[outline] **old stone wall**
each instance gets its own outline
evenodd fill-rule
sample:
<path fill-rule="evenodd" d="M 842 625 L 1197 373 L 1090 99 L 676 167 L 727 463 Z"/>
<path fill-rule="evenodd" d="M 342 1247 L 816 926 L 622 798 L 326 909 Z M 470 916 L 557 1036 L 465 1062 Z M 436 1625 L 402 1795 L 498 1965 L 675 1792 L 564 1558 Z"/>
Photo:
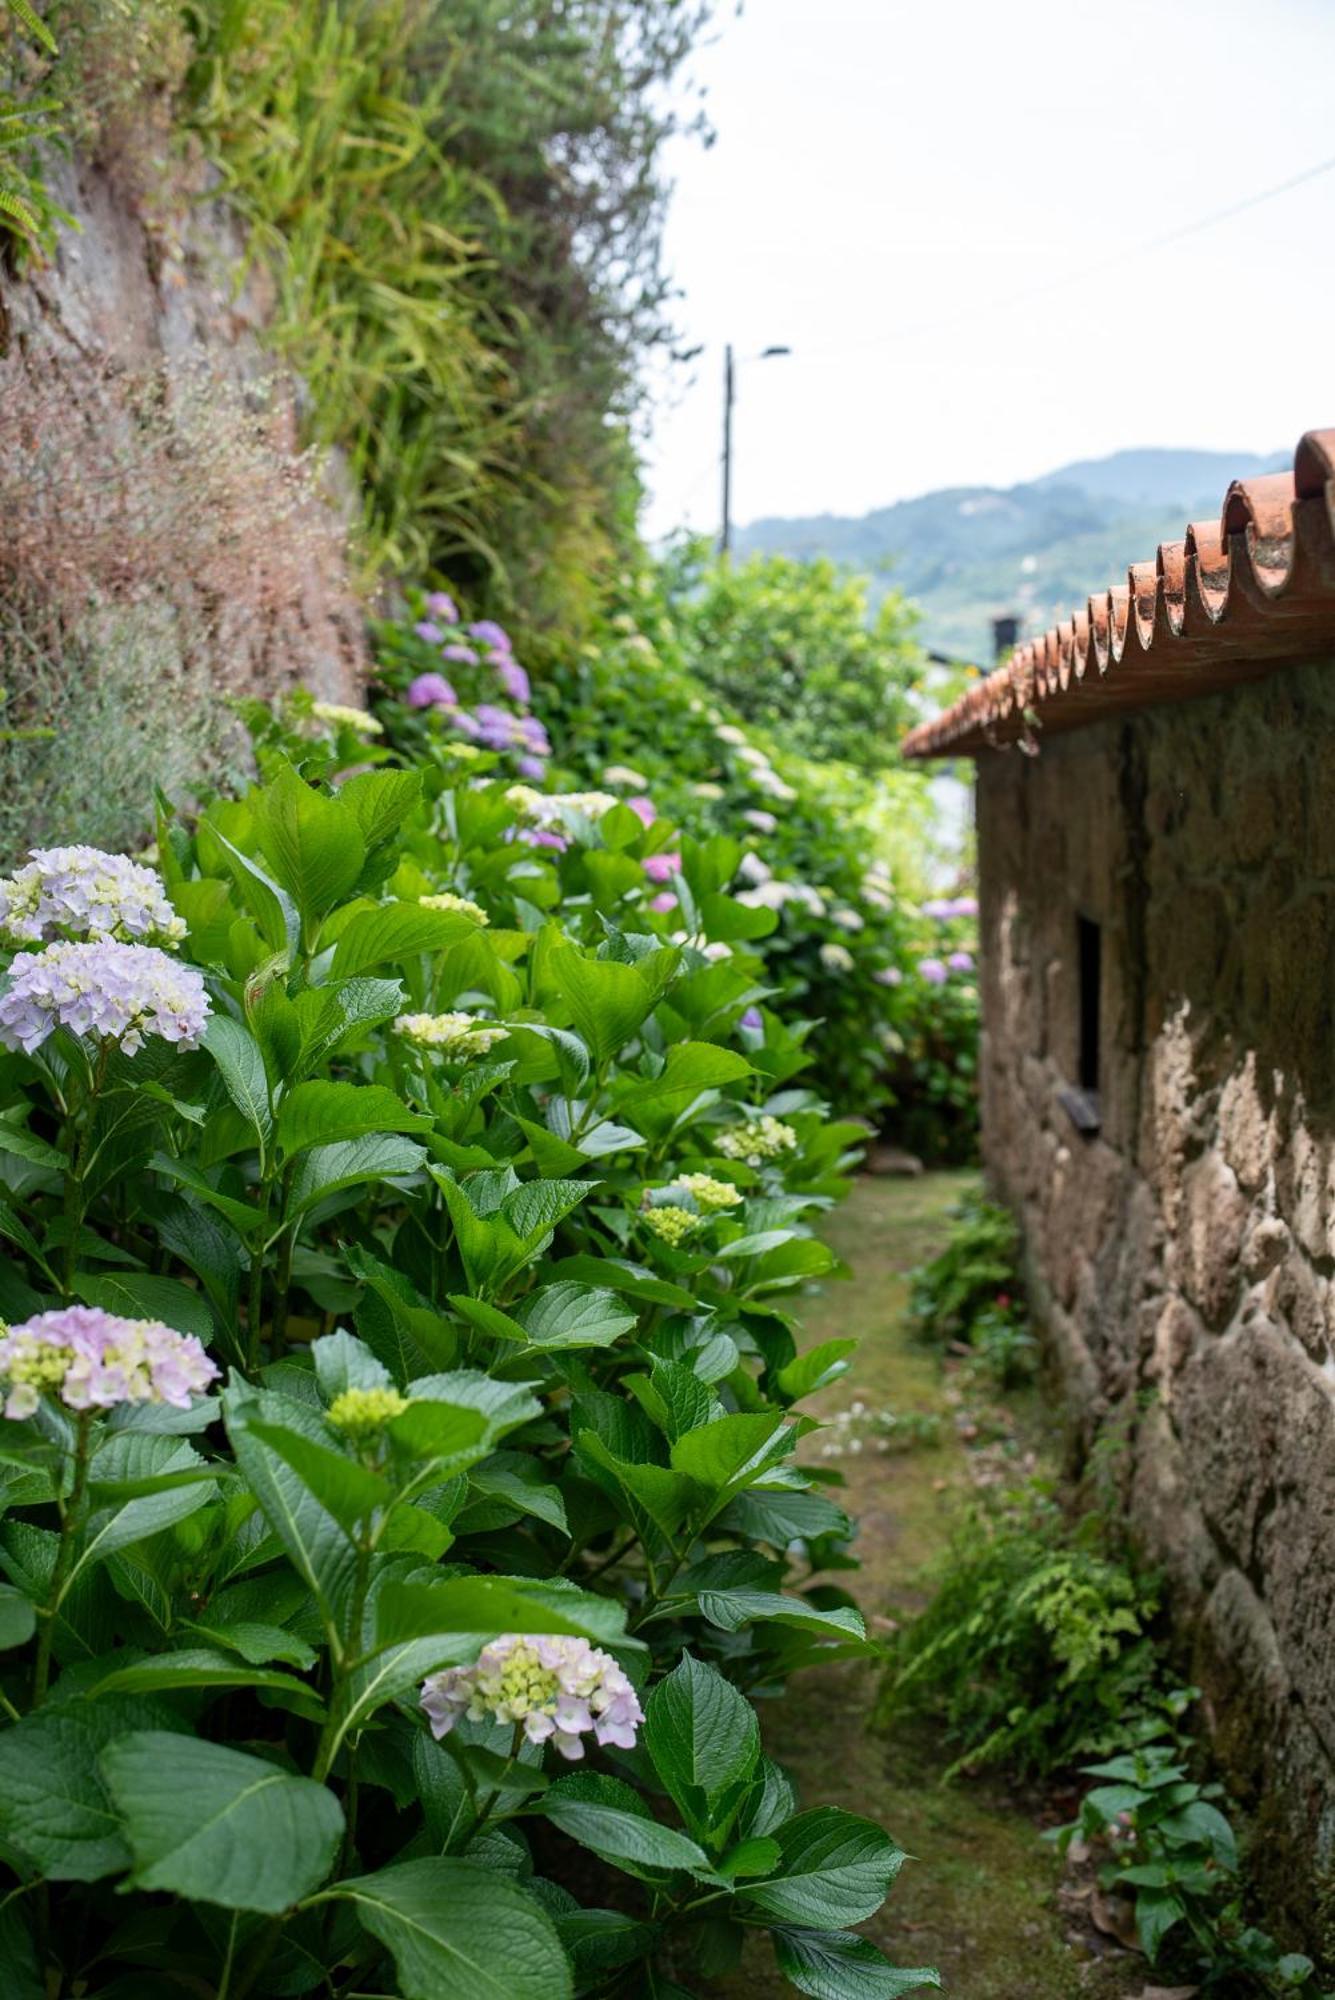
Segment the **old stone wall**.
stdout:
<path fill-rule="evenodd" d="M 1138 1539 L 1165 1571 L 1177 1620 L 1233 1783 L 1279 1837 L 1261 1848 L 1312 1936 L 1329 1913 L 1335 1870 L 1335 1290 L 1335 662 L 1306 662 L 1230 693 L 1051 738 L 1035 757 L 995 751 L 979 759 L 978 804 L 983 944 L 983 1127 L 988 1174 L 1023 1222 L 1035 1298 L 1077 1427 L 1086 1440 L 1117 1425 L 1129 1512 Z M 1080 1079 L 1082 1017 L 1090 1034 L 1077 939 L 1079 918 L 1098 926 L 1097 1136 L 1082 1136 L 1058 1095 Z"/>
<path fill-rule="evenodd" d="M 352 508 L 336 464 L 316 467 L 301 450 L 298 433 L 302 386 L 267 353 L 262 334 L 272 304 L 262 260 L 247 263 L 245 238 L 222 202 L 206 200 L 201 169 L 160 170 L 152 197 L 131 198 L 115 174 L 88 159 L 52 157 L 47 175 L 51 195 L 71 216 L 53 255 L 15 272 L 0 259 L 0 608 L 21 599 L 33 619 L 52 609 L 67 630 L 86 605 L 106 620 L 133 606 L 159 631 L 170 624 L 166 672 L 229 691 L 271 693 L 298 681 L 332 700 L 359 700 L 366 672 L 363 610 L 351 585 L 347 543 Z"/>

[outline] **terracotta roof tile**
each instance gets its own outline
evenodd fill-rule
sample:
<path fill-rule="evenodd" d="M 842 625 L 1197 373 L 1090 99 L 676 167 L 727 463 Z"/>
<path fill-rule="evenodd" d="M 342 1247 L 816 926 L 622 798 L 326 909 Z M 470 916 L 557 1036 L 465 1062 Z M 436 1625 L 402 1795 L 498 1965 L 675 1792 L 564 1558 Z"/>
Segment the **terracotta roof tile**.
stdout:
<path fill-rule="evenodd" d="M 1086 725 L 1113 713 L 1202 695 L 1263 675 L 1311 651 L 1335 647 L 1335 429 L 1307 433 L 1296 448 L 1294 470 L 1232 483 L 1217 521 L 1190 523 L 1183 541 L 1161 545 L 1154 560 L 1132 565 L 1126 578 L 1041 636 L 1019 646 L 1005 665 L 981 681 L 945 712 L 913 729 L 903 745 L 907 758 L 961 755 Z"/>

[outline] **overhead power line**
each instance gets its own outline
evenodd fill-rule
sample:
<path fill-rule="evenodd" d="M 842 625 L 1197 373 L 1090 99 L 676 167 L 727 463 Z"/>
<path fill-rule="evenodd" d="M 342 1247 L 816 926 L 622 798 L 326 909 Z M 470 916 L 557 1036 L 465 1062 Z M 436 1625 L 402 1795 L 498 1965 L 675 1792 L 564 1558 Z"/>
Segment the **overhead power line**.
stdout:
<path fill-rule="evenodd" d="M 1179 226 L 1103 256 L 1088 265 L 1066 270 L 1014 294 L 909 325 L 882 331 L 838 346 L 795 349 L 795 360 L 802 361 L 828 358 L 866 349 L 899 344 L 950 326 L 993 318 L 1097 276 L 1114 267 L 1147 256 L 1228 221 L 1241 214 L 1280 197 L 1334 170 L 1334 155 L 1279 182 Z"/>

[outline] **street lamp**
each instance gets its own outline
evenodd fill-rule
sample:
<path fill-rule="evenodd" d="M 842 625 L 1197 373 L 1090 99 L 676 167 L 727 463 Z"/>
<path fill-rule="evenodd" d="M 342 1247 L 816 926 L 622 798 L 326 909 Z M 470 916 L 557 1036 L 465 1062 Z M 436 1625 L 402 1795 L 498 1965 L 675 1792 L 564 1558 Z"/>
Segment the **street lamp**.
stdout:
<path fill-rule="evenodd" d="M 726 557 L 730 554 L 732 535 L 731 503 L 732 453 L 732 417 L 735 398 L 735 367 L 733 346 L 729 342 L 725 349 L 724 407 L 722 470 L 723 483 L 722 496 L 722 524 L 720 542 L 720 555 Z M 792 351 L 787 345 L 770 345 L 751 359 L 764 359 L 788 356 Z"/>

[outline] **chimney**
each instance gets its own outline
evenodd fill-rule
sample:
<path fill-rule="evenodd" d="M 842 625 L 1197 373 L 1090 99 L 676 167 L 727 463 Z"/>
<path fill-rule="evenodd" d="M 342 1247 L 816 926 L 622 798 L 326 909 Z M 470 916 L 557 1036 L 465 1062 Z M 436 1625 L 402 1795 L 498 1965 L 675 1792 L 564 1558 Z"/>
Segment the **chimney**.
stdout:
<path fill-rule="evenodd" d="M 995 660 L 1000 664 L 1019 640 L 1021 620 L 1019 614 L 1007 613 L 994 616 L 992 622 L 994 653 Z"/>

